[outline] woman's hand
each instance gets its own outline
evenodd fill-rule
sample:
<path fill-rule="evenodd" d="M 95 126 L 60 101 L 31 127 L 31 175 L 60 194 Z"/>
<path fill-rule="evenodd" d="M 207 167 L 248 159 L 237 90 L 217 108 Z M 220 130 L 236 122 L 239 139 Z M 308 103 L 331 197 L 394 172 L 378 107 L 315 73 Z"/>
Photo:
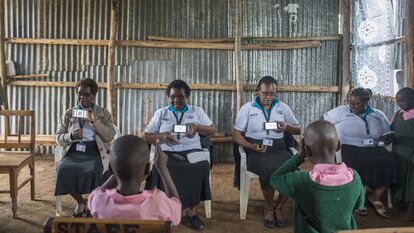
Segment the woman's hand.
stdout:
<path fill-rule="evenodd" d="M 162 143 L 166 143 L 168 145 L 174 145 L 178 144 L 178 141 L 168 133 L 162 133 L 159 139 Z"/>
<path fill-rule="evenodd" d="M 386 144 L 388 144 L 392 143 L 392 142 L 394 138 L 394 136 L 393 132 L 390 132 L 380 135 L 378 139 L 381 141 L 382 141 Z"/>
<path fill-rule="evenodd" d="M 277 131 L 279 132 L 283 132 L 287 131 L 287 129 L 288 125 L 284 122 L 277 122 Z"/>
<path fill-rule="evenodd" d="M 194 124 L 187 124 L 188 129 L 186 135 L 189 138 L 194 138 L 198 131 L 198 125 Z"/>
<path fill-rule="evenodd" d="M 160 144 L 160 140 L 157 140 L 156 145 L 155 163 L 154 163 L 158 170 L 167 169 L 167 167 L 168 155 L 164 152 L 161 149 Z"/>
<path fill-rule="evenodd" d="M 251 149 L 255 150 L 257 152 L 261 153 L 265 153 L 267 148 L 267 146 L 256 144 L 252 144 Z"/>
<path fill-rule="evenodd" d="M 76 129 L 71 132 L 71 139 L 74 140 L 81 140 L 83 137 L 83 130 L 80 128 Z"/>
<path fill-rule="evenodd" d="M 87 120 L 91 123 L 92 123 L 96 122 L 97 118 L 96 115 L 90 107 L 88 110 L 88 116 Z"/>

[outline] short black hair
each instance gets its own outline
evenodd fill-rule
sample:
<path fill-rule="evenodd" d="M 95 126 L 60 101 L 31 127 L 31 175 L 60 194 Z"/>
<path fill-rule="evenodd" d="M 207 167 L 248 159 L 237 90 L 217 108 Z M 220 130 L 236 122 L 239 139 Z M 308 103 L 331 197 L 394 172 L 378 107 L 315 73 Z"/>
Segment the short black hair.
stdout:
<path fill-rule="evenodd" d="M 185 81 L 181 80 L 172 80 L 174 81 L 170 82 L 167 88 L 167 96 L 170 96 L 170 90 L 173 88 L 180 89 L 184 89 L 184 90 L 186 97 L 189 97 L 191 92 L 191 90 L 187 83 Z"/>
<path fill-rule="evenodd" d="M 351 97 L 352 96 L 360 98 L 362 102 L 368 102 L 372 97 L 373 93 L 370 89 L 366 88 L 359 87 L 359 88 L 352 89 L 349 96 Z"/>
<path fill-rule="evenodd" d="M 83 78 L 77 83 L 76 88 L 76 90 L 78 90 L 80 86 L 89 87 L 90 87 L 92 95 L 95 96 L 96 96 L 98 90 L 98 86 L 96 82 L 93 79 L 89 78 Z"/>
<path fill-rule="evenodd" d="M 256 88 L 257 90 L 258 91 L 259 91 L 262 84 L 274 84 L 276 87 L 276 91 L 277 89 L 277 81 L 274 77 L 270 76 L 265 76 L 261 78 L 258 83 Z"/>
<path fill-rule="evenodd" d="M 149 150 L 147 142 L 135 135 L 125 135 L 116 139 L 113 144 L 111 150 L 111 156 L 110 161 L 111 167 L 117 178 L 121 180 L 127 181 L 135 178 L 135 174 L 137 174 L 137 169 L 145 169 L 145 167 L 149 162 Z"/>
<path fill-rule="evenodd" d="M 398 95 L 402 97 L 406 98 L 410 100 L 414 100 L 414 89 L 409 87 L 406 87 L 402 88 L 395 94 Z"/>

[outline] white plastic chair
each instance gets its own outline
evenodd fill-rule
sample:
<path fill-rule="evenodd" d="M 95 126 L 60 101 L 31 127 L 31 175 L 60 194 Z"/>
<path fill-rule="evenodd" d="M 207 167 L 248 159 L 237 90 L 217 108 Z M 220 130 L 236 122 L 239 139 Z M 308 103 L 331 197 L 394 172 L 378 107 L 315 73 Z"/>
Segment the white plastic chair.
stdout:
<path fill-rule="evenodd" d="M 206 200 L 204 201 L 206 218 L 211 218 L 211 200 Z M 152 170 L 154 164 L 155 154 L 155 145 L 151 145 L 150 152 L 150 170 Z M 208 158 L 209 165 L 210 163 L 210 153 L 208 149 L 204 148 L 203 149 L 204 153 L 206 153 L 206 157 Z M 209 178 L 210 185 L 210 189 L 212 192 L 211 185 L 211 173 L 210 171 Z"/>
<path fill-rule="evenodd" d="M 392 201 L 391 191 L 388 187 L 387 192 L 387 204 L 389 209 L 393 208 Z M 342 161 L 342 157 L 341 150 L 340 150 L 336 152 L 336 161 L 337 163 L 341 163 Z M 380 142 L 379 145 L 385 147 L 385 149 L 391 152 L 392 148 L 392 144 L 386 145 Z M 365 184 L 364 189 L 365 187 L 365 191 L 367 190 L 367 186 Z"/>
<path fill-rule="evenodd" d="M 243 147 L 239 145 L 240 161 L 240 219 L 246 219 L 247 210 L 249 195 L 250 188 L 250 184 L 252 179 L 258 179 L 259 177 L 258 175 L 254 173 L 247 170 L 247 166 L 246 153 Z M 294 154 L 298 153 L 297 152 L 297 150 L 292 147 L 288 149 Z"/>
<path fill-rule="evenodd" d="M 62 211 L 61 198 L 61 196 L 56 196 L 56 216 L 60 216 Z M 56 145 L 54 157 L 55 162 L 56 164 L 57 156 L 62 153 L 63 147 L 59 145 L 57 147 Z M 118 127 L 114 124 L 115 134 L 115 139 L 120 138 L 118 137 L 122 136 L 122 135 Z"/>

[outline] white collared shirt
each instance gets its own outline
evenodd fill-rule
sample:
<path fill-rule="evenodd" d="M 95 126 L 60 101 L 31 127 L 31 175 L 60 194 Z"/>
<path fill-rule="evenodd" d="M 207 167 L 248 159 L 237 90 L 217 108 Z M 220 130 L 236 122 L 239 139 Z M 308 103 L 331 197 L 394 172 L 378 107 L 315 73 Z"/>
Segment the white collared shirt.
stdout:
<path fill-rule="evenodd" d="M 260 140 L 267 138 L 276 139 L 280 139 L 284 137 L 284 132 L 277 132 L 274 130 L 269 130 L 269 134 L 267 134 L 267 130 L 264 129 L 264 123 L 267 121 L 262 110 L 258 108 L 253 106 L 253 102 L 248 102 L 242 106 L 238 114 L 233 128 L 239 131 L 245 132 L 245 136 L 251 138 L 255 139 Z M 295 117 L 289 106 L 284 103 L 279 101 L 271 110 L 271 113 L 269 122 L 275 122 L 275 121 L 288 123 L 294 126 L 299 126 L 299 122 Z"/>
<path fill-rule="evenodd" d="M 368 124 L 369 134 L 367 134 L 366 125 L 363 119 L 357 115 L 351 112 L 349 106 L 345 105 L 342 105 L 331 110 L 324 114 L 324 119 L 334 124 L 338 134 L 341 144 L 344 144 L 362 147 L 373 147 L 378 145 L 378 137 L 382 134 L 386 133 L 390 131 L 390 124 L 387 118 L 383 112 L 377 109 L 373 109 L 372 113 L 367 114 L 366 119 Z M 374 145 L 368 145 L 363 143 L 364 139 L 374 139 Z"/>
<path fill-rule="evenodd" d="M 170 109 L 169 111 L 168 106 L 157 110 L 151 120 L 148 126 L 145 130 L 146 133 L 160 133 L 171 132 L 170 134 L 180 143 L 176 145 L 161 144 L 161 149 L 164 151 L 184 151 L 194 149 L 201 149 L 200 137 L 198 133 L 192 138 L 188 138 L 185 134 L 181 133 L 180 135 L 180 139 L 178 139 L 177 134 L 172 132 L 173 128 L 173 125 L 177 124 L 177 120 L 173 112 Z M 207 115 L 202 108 L 194 106 L 188 105 L 188 111 L 184 113 L 184 115 L 181 124 L 193 124 L 205 126 L 211 126 L 213 123 Z"/>

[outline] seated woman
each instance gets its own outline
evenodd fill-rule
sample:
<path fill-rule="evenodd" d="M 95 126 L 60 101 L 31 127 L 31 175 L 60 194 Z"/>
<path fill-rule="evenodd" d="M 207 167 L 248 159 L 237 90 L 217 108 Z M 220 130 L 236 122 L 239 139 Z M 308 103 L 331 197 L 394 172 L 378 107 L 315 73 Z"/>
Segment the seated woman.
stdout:
<path fill-rule="evenodd" d="M 282 194 L 279 194 L 275 206 L 273 206 L 275 190 L 272 187 L 269 182 L 271 174 L 292 156 L 287 147 L 284 136 L 284 132 L 288 132 L 292 134 L 300 134 L 300 128 L 299 123 L 292 112 L 290 107 L 276 98 L 277 92 L 277 84 L 275 79 L 270 76 L 265 76 L 259 82 L 257 86 L 258 95 L 254 100 L 243 105 L 237 116 L 233 132 L 233 140 L 238 144 L 244 147 L 247 155 L 247 169 L 252 172 L 259 175 L 260 183 L 265 203 L 264 225 L 269 228 L 273 228 L 277 226 L 282 227 L 286 226 L 282 213 L 282 209 L 287 200 Z"/>
<path fill-rule="evenodd" d="M 397 189 L 394 195 L 394 198 L 408 203 L 408 208 L 404 220 L 409 221 L 414 221 L 414 132 L 414 89 L 406 87 L 399 90 L 396 95 L 396 99 L 398 106 L 402 109 L 395 113 L 391 127 L 395 132 L 393 138 L 393 150 L 400 162 L 401 185 Z"/>
<path fill-rule="evenodd" d="M 191 91 L 187 83 L 181 80 L 174 80 L 167 86 L 167 96 L 169 97 L 170 105 L 157 110 L 151 120 L 145 131 L 144 139 L 148 142 L 155 145 L 157 139 L 161 140 L 161 148 L 168 156 L 168 160 L 167 167 L 176 186 L 180 197 L 183 209 L 186 209 L 186 215 L 189 219 L 191 228 L 198 230 L 204 229 L 204 224 L 196 213 L 197 207 L 200 201 L 211 200 L 211 195 L 209 178 L 210 168 L 207 158 L 194 161 L 195 156 L 199 157 L 203 153 L 199 153 L 202 149 L 200 142 L 200 135 L 208 136 L 215 133 L 216 129 L 212 122 L 202 108 L 186 104 Z M 164 190 L 159 173 L 155 167 L 151 175 L 151 186 Z"/>
<path fill-rule="evenodd" d="M 69 194 L 77 201 L 77 205 L 72 216 L 83 216 L 86 212 L 86 201 L 82 198 L 82 194 L 87 194 L 97 187 L 103 184 L 104 180 L 103 174 L 108 170 L 109 160 L 109 143 L 113 140 L 115 133 L 111 114 L 105 109 L 95 104 L 95 99 L 98 89 L 97 83 L 93 80 L 89 78 L 84 78 L 79 81 L 76 88 L 78 99 L 78 105 L 65 111 L 61 118 L 55 137 L 57 143 L 63 147 L 62 154 L 57 156 L 56 171 L 56 181 L 55 196 Z M 72 117 L 74 110 L 84 110 L 88 112 L 87 117 Z"/>
<path fill-rule="evenodd" d="M 368 186 L 374 189 L 373 193 L 367 198 L 368 202 L 374 209 L 378 215 L 384 218 L 388 218 L 385 208 L 381 201 L 382 195 L 390 185 L 399 183 L 398 164 L 397 159 L 383 147 L 378 145 L 381 135 L 390 131 L 390 123 L 383 112 L 369 106 L 368 103 L 372 95 L 371 89 L 357 88 L 351 91 L 349 101 L 349 105 L 343 105 L 333 109 L 324 114 L 324 119 L 334 124 L 338 133 L 342 147 L 341 149 L 342 161 L 359 173 L 363 184 Z M 365 207 L 364 210 L 356 213 L 364 215 L 368 214 Z"/>

